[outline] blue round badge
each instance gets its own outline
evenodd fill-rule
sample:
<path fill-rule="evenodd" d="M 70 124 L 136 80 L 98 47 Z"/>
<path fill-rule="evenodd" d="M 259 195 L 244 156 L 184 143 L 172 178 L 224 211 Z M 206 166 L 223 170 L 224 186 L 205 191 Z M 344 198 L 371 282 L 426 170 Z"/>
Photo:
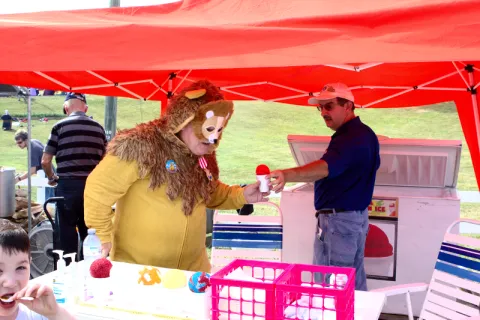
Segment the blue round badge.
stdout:
<path fill-rule="evenodd" d="M 177 164 L 172 160 L 167 160 L 166 164 L 166 168 L 168 172 L 172 173 L 176 173 L 178 170 Z"/>

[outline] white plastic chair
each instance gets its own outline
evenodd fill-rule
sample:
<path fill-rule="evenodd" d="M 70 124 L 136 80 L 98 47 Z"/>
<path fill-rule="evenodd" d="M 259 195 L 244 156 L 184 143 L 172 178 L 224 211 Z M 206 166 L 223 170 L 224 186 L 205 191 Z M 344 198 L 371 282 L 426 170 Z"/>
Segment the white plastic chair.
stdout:
<path fill-rule="evenodd" d="M 371 290 L 373 292 L 382 292 L 389 296 L 405 294 L 406 298 L 409 320 L 414 320 L 411 303 L 410 295 L 416 292 L 428 291 L 420 314 L 419 319 L 431 320 L 443 320 L 450 319 L 454 320 L 475 319 L 480 315 L 480 239 L 463 236 L 456 233 L 452 233 L 452 229 L 461 222 L 480 225 L 480 221 L 468 219 L 460 219 L 449 225 L 440 248 L 435 267 L 430 284 L 420 283 L 408 284 Z"/>
<path fill-rule="evenodd" d="M 281 262 L 282 258 L 283 231 L 282 214 L 280 207 L 274 203 L 270 202 L 254 203 L 255 208 L 262 206 L 268 206 L 272 207 L 278 211 L 278 216 L 245 215 L 231 214 L 219 214 L 215 211 L 213 221 L 211 260 L 212 268 L 212 273 L 217 271 L 235 259 L 257 260 Z"/>

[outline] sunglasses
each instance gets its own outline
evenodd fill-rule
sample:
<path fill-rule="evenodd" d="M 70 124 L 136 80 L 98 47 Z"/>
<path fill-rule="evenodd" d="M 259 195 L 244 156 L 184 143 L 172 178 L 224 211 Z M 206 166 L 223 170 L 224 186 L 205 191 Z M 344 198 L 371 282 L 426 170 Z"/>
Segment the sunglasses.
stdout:
<path fill-rule="evenodd" d="M 336 105 L 337 104 L 335 104 L 331 102 L 329 103 L 328 103 L 324 105 L 319 105 L 317 106 L 317 110 L 321 112 L 321 111 L 325 110 L 326 111 L 330 111 L 334 109 Z"/>
<path fill-rule="evenodd" d="M 22 144 L 24 141 L 25 140 L 17 140 L 16 143 L 18 145 Z"/>

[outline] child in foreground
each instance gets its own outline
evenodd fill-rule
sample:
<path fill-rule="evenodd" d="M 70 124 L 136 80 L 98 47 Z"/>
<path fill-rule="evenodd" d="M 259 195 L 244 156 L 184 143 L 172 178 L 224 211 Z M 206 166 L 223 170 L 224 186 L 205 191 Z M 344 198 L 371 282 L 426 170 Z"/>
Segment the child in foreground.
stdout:
<path fill-rule="evenodd" d="M 42 284 L 29 284 L 30 272 L 30 244 L 28 234 L 20 227 L 5 219 L 0 219 L 0 299 L 0 320 L 65 320 L 76 319 L 63 308 L 57 304 L 55 297 L 51 288 Z M 19 299 L 23 297 L 34 297 L 33 301 L 23 300 Z M 4 302 L 3 299 L 13 298 L 13 302 Z"/>

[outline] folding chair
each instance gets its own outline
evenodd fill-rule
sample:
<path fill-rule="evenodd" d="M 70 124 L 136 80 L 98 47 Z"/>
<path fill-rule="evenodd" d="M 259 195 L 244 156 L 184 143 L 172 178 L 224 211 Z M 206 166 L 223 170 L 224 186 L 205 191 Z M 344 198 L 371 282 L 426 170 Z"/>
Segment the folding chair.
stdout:
<path fill-rule="evenodd" d="M 212 248 L 211 255 L 212 273 L 217 271 L 235 259 L 274 261 L 280 262 L 282 258 L 283 229 L 281 208 L 273 202 L 263 202 L 254 204 L 256 208 L 263 205 L 272 207 L 278 211 L 278 216 L 272 216 L 225 214 L 219 214 L 217 210 L 214 215 L 212 238 Z"/>
<path fill-rule="evenodd" d="M 455 320 L 477 318 L 480 314 L 479 308 L 480 304 L 480 239 L 464 236 L 457 233 L 452 233 L 452 229 L 461 222 L 480 225 L 480 221 L 467 219 L 461 219 L 454 222 L 447 230 L 440 248 L 433 274 L 429 285 L 422 283 L 402 285 L 377 289 L 372 291 L 385 293 L 387 297 L 402 294 L 406 294 L 406 299 L 409 319 L 414 320 L 411 304 L 410 293 L 428 291 L 420 314 L 419 319 L 431 320 L 444 320 L 448 319 Z M 420 260 L 414 263 L 421 263 Z"/>

